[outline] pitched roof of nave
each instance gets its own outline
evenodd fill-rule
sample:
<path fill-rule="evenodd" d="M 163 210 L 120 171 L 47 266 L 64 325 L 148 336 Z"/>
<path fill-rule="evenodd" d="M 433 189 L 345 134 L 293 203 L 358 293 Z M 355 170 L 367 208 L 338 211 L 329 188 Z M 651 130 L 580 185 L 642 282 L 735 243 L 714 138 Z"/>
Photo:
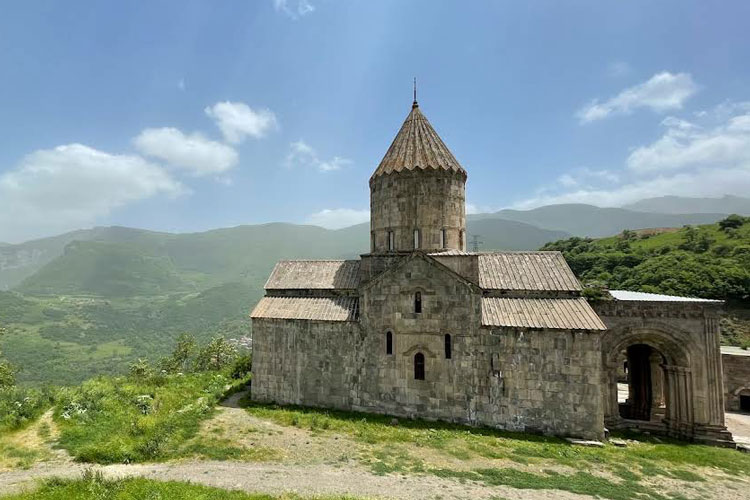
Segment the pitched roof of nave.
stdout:
<path fill-rule="evenodd" d="M 372 176 L 371 180 L 378 176 L 406 170 L 443 170 L 455 172 L 466 176 L 466 172 L 439 136 L 420 109 L 415 99 L 411 110 L 398 133 Z"/>
<path fill-rule="evenodd" d="M 354 297 L 263 297 L 251 313 L 251 318 L 285 319 L 327 321 L 356 321 L 358 317 L 358 299 Z"/>
<path fill-rule="evenodd" d="M 274 268 L 265 285 L 264 289 L 283 289 L 290 290 L 307 289 L 322 290 L 329 289 L 352 290 L 357 288 L 360 280 L 359 276 L 360 260 L 284 260 L 278 262 Z"/>
<path fill-rule="evenodd" d="M 549 329 L 584 330 L 606 330 L 606 326 L 584 298 L 517 298 L 483 297 L 481 301 L 481 316 L 482 326 Z"/>
<path fill-rule="evenodd" d="M 581 286 L 561 253 L 556 251 L 540 251 L 536 252 L 503 252 L 478 254 L 479 272 L 479 286 L 484 289 L 491 290 L 526 291 L 582 291 Z"/>
<path fill-rule="evenodd" d="M 428 256 L 438 259 L 472 257 L 478 259 L 478 286 L 484 290 L 529 291 L 577 292 L 581 290 L 581 286 L 560 252 L 510 252 L 476 253 L 452 251 L 431 253 Z M 356 290 L 360 283 L 360 260 L 285 260 L 277 263 L 265 285 L 265 290 Z"/>

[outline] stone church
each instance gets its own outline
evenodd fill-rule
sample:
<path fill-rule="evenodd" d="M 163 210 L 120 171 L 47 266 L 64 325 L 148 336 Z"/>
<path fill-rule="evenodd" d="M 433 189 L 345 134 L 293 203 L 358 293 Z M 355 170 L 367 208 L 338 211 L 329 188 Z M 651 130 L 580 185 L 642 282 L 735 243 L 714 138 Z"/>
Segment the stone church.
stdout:
<path fill-rule="evenodd" d="M 633 427 L 683 438 L 733 445 L 724 423 L 721 361 L 718 326 L 720 302 L 613 291 L 612 299 L 591 304 L 582 296 L 582 287 L 559 252 L 466 252 L 465 186 L 467 173 L 435 131 L 415 101 L 403 125 L 370 179 L 371 249 L 357 260 L 280 261 L 265 284 L 266 293 L 251 314 L 253 331 L 252 398 L 257 401 L 323 407 L 488 426 L 501 429 L 603 440 L 606 429 Z"/>

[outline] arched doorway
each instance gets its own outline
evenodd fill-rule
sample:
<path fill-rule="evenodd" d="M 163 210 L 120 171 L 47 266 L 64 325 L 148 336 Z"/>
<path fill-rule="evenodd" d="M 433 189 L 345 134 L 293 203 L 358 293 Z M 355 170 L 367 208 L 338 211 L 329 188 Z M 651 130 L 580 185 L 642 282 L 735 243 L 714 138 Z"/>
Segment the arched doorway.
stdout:
<path fill-rule="evenodd" d="M 610 329 L 602 340 L 603 366 L 603 386 L 605 425 L 608 429 L 638 428 L 651 431 L 662 431 L 667 434 L 682 435 L 694 424 L 693 409 L 693 387 L 690 360 L 687 350 L 670 332 L 657 329 L 628 329 Z"/>
<path fill-rule="evenodd" d="M 664 355 L 656 349 L 646 344 L 632 344 L 622 351 L 620 357 L 623 374 L 618 374 L 617 386 L 619 415 L 624 419 L 660 422 L 666 415 L 665 379 L 664 368 L 666 361 Z"/>

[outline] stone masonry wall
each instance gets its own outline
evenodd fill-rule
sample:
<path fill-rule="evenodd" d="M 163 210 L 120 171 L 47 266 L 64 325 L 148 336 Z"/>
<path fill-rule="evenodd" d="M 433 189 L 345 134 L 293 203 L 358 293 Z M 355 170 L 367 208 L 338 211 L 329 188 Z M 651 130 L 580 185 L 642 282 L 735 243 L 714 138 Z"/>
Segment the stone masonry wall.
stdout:
<path fill-rule="evenodd" d="M 480 295 L 474 286 L 456 276 L 441 265 L 422 257 L 414 256 L 375 279 L 374 283 L 364 288 L 360 300 L 360 312 L 363 329 L 367 333 L 360 358 L 363 362 L 363 373 L 358 399 L 353 403 L 358 410 L 451 421 L 468 421 L 467 409 L 474 390 L 473 340 L 478 333 L 480 310 Z M 414 357 L 419 352 L 425 356 L 425 380 L 414 380 Z M 385 338 L 388 331 L 392 331 L 394 342 L 392 355 L 386 353 Z M 445 334 L 451 335 L 452 351 L 451 359 L 445 359 Z M 414 313 L 414 299 L 416 292 L 421 292 L 422 313 Z"/>
<path fill-rule="evenodd" d="M 388 252 L 388 231 L 394 231 L 396 251 L 409 251 L 414 249 L 413 229 L 419 229 L 421 233 L 421 250 L 440 250 L 440 230 L 446 229 L 445 249 L 464 250 L 466 242 L 465 203 L 465 177 L 459 173 L 443 171 L 416 170 L 400 172 L 376 177 L 371 184 L 371 228 L 374 238 L 371 252 Z"/>
<path fill-rule="evenodd" d="M 601 363 L 600 332 L 577 332 L 554 330 L 521 330 L 492 328 L 483 329 L 477 343 L 477 389 L 476 420 L 485 424 L 510 430 L 578 436 L 590 439 L 603 439 L 603 413 L 599 380 Z"/>
<path fill-rule="evenodd" d="M 750 352 L 746 355 L 722 354 L 724 380 L 725 400 L 725 406 L 727 411 L 740 411 L 740 395 L 750 396 Z"/>
<path fill-rule="evenodd" d="M 357 370 L 355 366 L 355 346 L 360 336 L 359 324 L 351 322 L 330 322 L 255 318 L 253 324 L 252 398 L 257 401 L 348 409 L 357 385 Z"/>

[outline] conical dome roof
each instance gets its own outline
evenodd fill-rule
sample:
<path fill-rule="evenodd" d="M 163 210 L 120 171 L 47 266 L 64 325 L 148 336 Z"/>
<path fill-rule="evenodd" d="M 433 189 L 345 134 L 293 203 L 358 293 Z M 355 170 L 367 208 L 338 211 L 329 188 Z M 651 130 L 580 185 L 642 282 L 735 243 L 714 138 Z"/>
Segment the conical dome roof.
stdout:
<path fill-rule="evenodd" d="M 451 171 L 467 175 L 465 171 L 438 135 L 420 109 L 416 101 L 415 101 L 409 114 L 378 167 L 373 174 L 371 179 L 386 174 L 416 169 L 427 170 L 431 169 Z"/>

